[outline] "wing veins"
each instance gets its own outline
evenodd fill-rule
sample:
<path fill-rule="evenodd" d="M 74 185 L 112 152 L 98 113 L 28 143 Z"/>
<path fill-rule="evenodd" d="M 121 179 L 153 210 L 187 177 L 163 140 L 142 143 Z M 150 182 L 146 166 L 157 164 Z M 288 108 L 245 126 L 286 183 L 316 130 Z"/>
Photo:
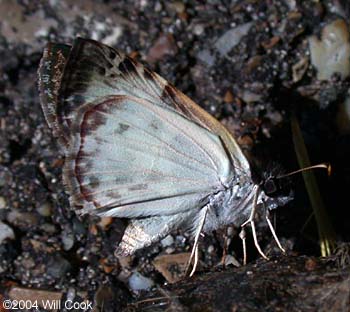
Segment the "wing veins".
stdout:
<path fill-rule="evenodd" d="M 103 208 L 98 208 L 99 210 L 98 212 L 105 209 L 118 208 L 127 207 L 127 206 L 140 204 L 148 202 L 163 200 L 168 199 L 179 197 L 181 197 L 185 195 L 187 195 L 202 194 L 198 192 L 186 192 L 184 193 L 183 193 L 172 195 L 157 197 L 153 197 L 148 199 L 142 200 L 138 200 L 122 204 L 117 204 L 114 206 L 100 206 Z M 203 198 L 205 197 L 204 195 Z"/>
<path fill-rule="evenodd" d="M 202 152 L 207 155 L 214 167 L 217 173 L 217 166 L 213 160 L 211 156 L 203 147 L 200 143 L 196 141 L 193 137 L 186 135 L 186 132 L 175 124 L 170 120 L 165 118 L 158 112 L 147 103 L 147 101 L 141 101 L 146 103 L 140 103 L 141 105 L 144 104 L 148 106 L 148 109 L 155 113 L 161 119 L 167 122 L 174 128 L 183 134 L 191 141 L 196 145 L 197 145 Z M 168 109 L 158 106 L 157 107 L 158 109 L 162 109 L 166 110 Z M 179 113 L 175 113 L 177 114 L 183 118 L 187 119 L 180 114 Z M 207 130 L 203 128 L 204 130 L 209 131 Z M 199 126 L 198 124 L 195 125 Z"/>
<path fill-rule="evenodd" d="M 203 163 L 192 157 L 179 151 L 172 146 L 170 144 L 156 136 L 153 135 L 146 130 L 141 128 L 134 124 L 124 118 L 120 117 L 116 118 L 112 115 L 108 113 L 98 110 L 98 112 L 103 114 L 105 115 L 112 116 L 113 119 L 117 121 L 122 121 L 139 130 L 146 133 L 146 134 L 160 142 L 166 145 L 167 148 L 171 150 L 177 154 L 182 156 L 202 165 L 215 172 L 216 173 L 215 169 L 213 167 L 206 165 L 208 164 Z M 126 141 L 131 140 L 135 142 L 143 142 L 137 140 L 128 138 Z M 152 144 L 153 147 L 157 148 L 161 148 L 161 146 L 159 145 Z M 137 115 L 142 118 L 142 116 L 135 114 L 136 115 Z M 189 139 L 191 137 L 185 136 Z M 190 169 L 191 167 L 186 166 Z M 115 142 L 110 142 L 111 144 Z M 162 154 L 162 157 L 165 157 Z M 208 152 L 207 155 L 209 155 Z"/>
<path fill-rule="evenodd" d="M 100 190 L 92 192 L 85 194 L 85 196 L 90 197 L 88 196 L 93 196 L 97 194 L 118 190 L 122 188 L 127 188 L 131 187 L 135 185 L 135 183 L 132 184 L 128 183 L 130 184 L 125 184 L 121 186 L 119 185 L 118 185 L 115 187 L 107 189 Z M 208 191 L 208 188 L 204 188 L 205 186 L 204 184 L 203 186 L 203 190 L 202 188 L 198 190 L 194 191 L 190 191 L 187 193 L 193 194 L 200 193 L 203 191 Z M 149 189 L 145 189 L 147 190 L 139 190 L 138 189 L 137 194 L 145 194 L 149 193 Z M 156 189 L 161 191 L 165 189 L 168 189 L 168 187 L 162 187 L 160 186 Z M 184 193 L 180 193 L 183 194 L 187 194 L 186 192 Z M 174 194 L 174 196 L 176 195 L 177 197 L 177 194 Z M 140 183 L 143 184 L 147 184 L 145 183 Z"/>

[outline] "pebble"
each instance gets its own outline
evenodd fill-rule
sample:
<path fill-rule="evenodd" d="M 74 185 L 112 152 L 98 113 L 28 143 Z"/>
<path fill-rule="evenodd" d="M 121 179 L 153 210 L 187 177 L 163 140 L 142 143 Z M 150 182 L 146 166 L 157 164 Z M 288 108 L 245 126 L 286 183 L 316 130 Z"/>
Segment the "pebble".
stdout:
<path fill-rule="evenodd" d="M 311 63 L 317 70 L 317 80 L 330 80 L 335 73 L 339 73 L 342 79 L 343 79 L 349 76 L 350 72 L 350 54 L 349 31 L 347 25 L 344 20 L 338 19 L 323 28 L 320 41 L 316 36 L 309 37 L 309 45 L 311 56 Z"/>
<path fill-rule="evenodd" d="M 34 259 L 30 257 L 29 258 L 25 258 L 20 262 L 22 267 L 27 270 L 33 269 L 36 265 L 36 263 Z"/>
<path fill-rule="evenodd" d="M 177 235 L 176 238 L 176 244 L 179 246 L 185 246 L 187 240 L 186 237 L 185 237 L 182 235 Z"/>
<path fill-rule="evenodd" d="M 147 56 L 147 61 L 150 62 L 155 62 L 162 59 L 165 55 L 175 55 L 177 51 L 177 47 L 174 38 L 171 34 L 161 34 L 150 49 Z"/>
<path fill-rule="evenodd" d="M 73 222 L 73 230 L 76 235 L 86 235 L 87 231 L 87 230 L 83 223 L 78 220 L 79 219 L 74 219 Z"/>
<path fill-rule="evenodd" d="M 241 265 L 237 259 L 231 255 L 226 255 L 225 258 L 225 266 L 232 265 L 236 267 L 240 267 Z"/>
<path fill-rule="evenodd" d="M 191 253 L 177 253 L 179 254 L 166 255 L 162 255 L 158 256 L 153 260 L 153 264 L 157 271 L 159 271 L 169 283 L 174 283 L 178 281 L 183 278 L 184 273 Z"/>
<path fill-rule="evenodd" d="M 161 244 L 163 247 L 167 247 L 173 245 L 174 243 L 174 238 L 170 235 L 167 236 L 163 239 L 161 240 Z"/>
<path fill-rule="evenodd" d="M 25 228 L 28 226 L 34 226 L 38 224 L 38 217 L 36 214 L 29 212 L 20 212 L 15 210 L 11 210 L 7 216 L 7 218 L 8 222 L 17 226 Z"/>
<path fill-rule="evenodd" d="M 240 96 L 244 102 L 248 103 L 257 102 L 262 100 L 262 94 L 255 93 L 248 90 L 243 90 L 242 92 L 241 90 Z"/>
<path fill-rule="evenodd" d="M 205 49 L 198 52 L 197 57 L 200 61 L 209 67 L 212 67 L 215 63 L 216 59 L 214 54 L 209 51 L 210 50 Z"/>
<path fill-rule="evenodd" d="M 15 239 L 15 235 L 14 232 L 11 227 L 4 223 L 3 224 L 0 220 L 0 244 L 2 244 L 5 240 L 10 239 L 12 240 Z"/>
<path fill-rule="evenodd" d="M 131 266 L 133 258 L 130 256 L 118 256 L 118 261 L 122 269 L 129 269 Z"/>
<path fill-rule="evenodd" d="M 0 197 L 0 209 L 5 209 L 7 204 L 5 198 L 1 196 Z"/>
<path fill-rule="evenodd" d="M 181 1 L 174 1 L 176 2 L 171 2 L 168 4 L 171 9 L 175 11 L 175 12 L 179 14 L 179 13 L 183 13 L 184 12 L 186 8 L 184 3 Z"/>
<path fill-rule="evenodd" d="M 204 29 L 205 29 L 203 24 L 196 24 L 193 28 L 193 33 L 198 36 L 202 35 L 204 31 Z"/>
<path fill-rule="evenodd" d="M 154 281 L 142 275 L 138 272 L 134 272 L 129 278 L 128 282 L 129 284 L 129 286 L 133 291 L 148 290 L 154 285 Z"/>
<path fill-rule="evenodd" d="M 167 254 L 171 254 L 174 253 L 176 249 L 173 247 L 168 247 L 165 249 L 165 253 Z"/>
<path fill-rule="evenodd" d="M 56 225 L 54 225 L 50 223 L 44 223 L 40 225 L 40 229 L 49 234 L 54 234 L 57 230 L 55 226 Z"/>
<path fill-rule="evenodd" d="M 61 237 L 62 242 L 63 246 L 63 249 L 66 251 L 70 250 L 73 247 L 74 243 L 74 235 L 72 233 L 68 233 L 62 232 Z"/>
<path fill-rule="evenodd" d="M 54 278 L 63 278 L 66 273 L 71 269 L 71 266 L 69 262 L 61 256 L 59 255 L 53 255 L 49 260 L 47 266 L 47 274 Z"/>
<path fill-rule="evenodd" d="M 249 31 L 253 24 L 252 22 L 249 22 L 228 30 L 216 41 L 215 46 L 215 47 L 222 56 L 224 56 L 229 53 L 232 49 L 234 47 L 238 44 L 244 36 L 248 34 Z"/>
<path fill-rule="evenodd" d="M 44 217 L 48 217 L 52 215 L 52 206 L 50 202 L 46 202 L 41 205 L 42 206 L 37 207 L 37 210 L 40 215 Z"/>
<path fill-rule="evenodd" d="M 208 246 L 207 250 L 208 254 L 212 254 L 215 250 L 214 246 L 213 245 L 209 245 L 211 246 Z"/>

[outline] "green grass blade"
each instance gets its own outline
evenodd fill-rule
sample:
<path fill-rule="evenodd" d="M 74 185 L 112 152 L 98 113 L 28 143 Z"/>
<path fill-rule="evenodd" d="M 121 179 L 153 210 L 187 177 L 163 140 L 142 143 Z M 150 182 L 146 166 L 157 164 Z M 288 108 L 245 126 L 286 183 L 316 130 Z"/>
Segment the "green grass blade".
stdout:
<path fill-rule="evenodd" d="M 336 235 L 327 212 L 320 193 L 314 173 L 311 171 L 304 171 L 302 174 L 311 204 L 316 221 L 318 231 L 321 255 L 324 256 L 328 256 L 332 254 L 336 246 Z M 311 165 L 299 124 L 295 116 L 292 116 L 291 124 L 293 137 L 294 147 L 300 168 L 304 168 Z"/>

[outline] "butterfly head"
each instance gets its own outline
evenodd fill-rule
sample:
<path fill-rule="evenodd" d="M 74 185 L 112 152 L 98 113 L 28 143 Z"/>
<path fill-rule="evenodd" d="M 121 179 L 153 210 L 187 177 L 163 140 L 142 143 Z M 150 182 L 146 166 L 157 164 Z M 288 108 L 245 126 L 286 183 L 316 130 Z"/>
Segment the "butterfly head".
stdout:
<path fill-rule="evenodd" d="M 260 183 L 260 187 L 263 193 L 263 200 L 265 204 L 268 209 L 275 209 L 279 206 L 283 206 L 293 199 L 294 195 L 291 186 L 291 181 L 289 178 L 282 175 L 280 167 L 276 166 L 274 168 L 263 173 Z"/>

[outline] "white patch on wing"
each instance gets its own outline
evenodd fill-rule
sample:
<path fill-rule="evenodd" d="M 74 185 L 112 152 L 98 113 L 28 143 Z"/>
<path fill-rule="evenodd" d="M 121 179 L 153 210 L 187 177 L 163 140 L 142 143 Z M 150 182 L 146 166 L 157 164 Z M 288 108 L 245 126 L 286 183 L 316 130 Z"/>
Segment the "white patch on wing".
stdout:
<path fill-rule="evenodd" d="M 91 114 L 88 109 L 81 127 L 81 139 L 77 149 L 78 158 L 75 162 L 78 174 L 79 186 L 83 188 L 84 197 L 90 202 L 94 202 L 97 208 L 103 208 L 103 214 L 122 217 L 141 216 L 146 216 L 158 214 L 167 214 L 190 209 L 199 205 L 202 199 L 223 187 L 221 183 L 226 183 L 232 178 L 229 159 L 217 136 L 174 112 L 152 104 L 146 101 L 129 97 L 116 97 L 91 108 Z"/>

